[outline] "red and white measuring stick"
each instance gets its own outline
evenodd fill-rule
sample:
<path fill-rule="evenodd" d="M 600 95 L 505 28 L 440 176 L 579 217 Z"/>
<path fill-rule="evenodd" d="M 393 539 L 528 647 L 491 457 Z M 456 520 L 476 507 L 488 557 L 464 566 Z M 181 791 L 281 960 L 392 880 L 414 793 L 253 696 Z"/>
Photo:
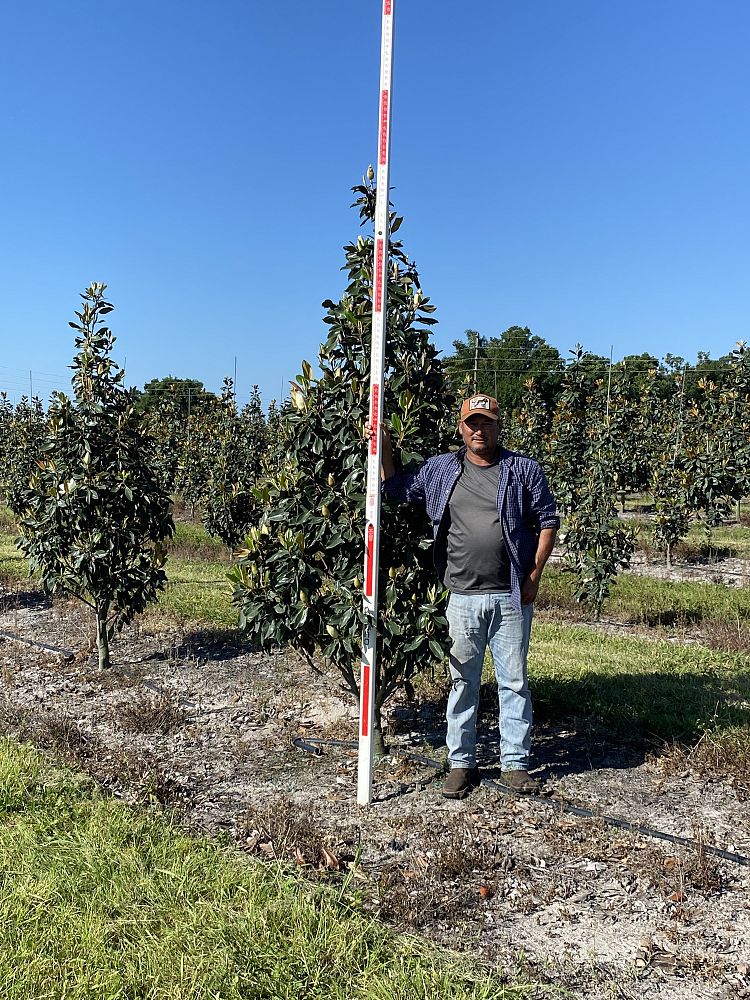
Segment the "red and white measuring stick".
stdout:
<path fill-rule="evenodd" d="M 381 452 L 380 429 L 382 418 L 382 390 L 386 332 L 387 282 L 389 262 L 388 224 L 393 38 L 395 0 L 382 0 L 381 62 L 379 102 L 378 145 L 373 276 L 373 305 L 369 418 L 372 435 L 368 451 L 363 607 L 367 620 L 363 636 L 360 689 L 360 716 L 357 801 L 361 806 L 372 801 L 373 741 L 374 704 L 377 646 L 378 569 L 379 564 Z"/>

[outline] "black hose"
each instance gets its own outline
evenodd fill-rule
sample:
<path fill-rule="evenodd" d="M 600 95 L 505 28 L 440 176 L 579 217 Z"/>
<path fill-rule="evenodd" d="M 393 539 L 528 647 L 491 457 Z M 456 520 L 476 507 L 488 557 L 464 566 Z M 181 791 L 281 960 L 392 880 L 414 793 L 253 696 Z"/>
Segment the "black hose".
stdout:
<path fill-rule="evenodd" d="M 750 857 L 711 846 L 698 843 L 695 839 L 682 837 L 639 825 L 623 819 L 599 814 L 589 809 L 575 806 L 555 797 L 533 797 L 533 801 L 542 803 L 561 812 L 584 818 L 598 819 L 611 827 L 628 831 L 653 839 L 663 840 L 677 845 L 702 849 L 705 853 L 742 866 L 750 867 Z M 292 740 L 292 746 L 322 757 L 321 745 L 356 748 L 357 741 L 348 741 L 297 737 Z M 31 640 L 0 630 L 0 637 L 23 643 L 47 651 L 62 655 L 68 660 L 73 658 L 75 654 L 69 650 Z M 426 765 L 438 770 L 444 770 L 443 765 L 425 756 L 404 750 L 400 756 Z M 491 779 L 483 778 L 481 784 L 517 798 L 528 797 Z M 147 686 L 160 693 L 165 693 L 157 685 L 141 681 Z"/>
<path fill-rule="evenodd" d="M 67 660 L 73 659 L 75 655 L 73 651 L 62 648 L 56 646 L 38 642 L 24 638 L 15 634 L 0 630 L 0 637 L 25 644 L 37 648 L 63 656 Z"/>
<path fill-rule="evenodd" d="M 542 803 L 561 813 L 565 813 L 584 818 L 592 818 L 600 820 L 610 827 L 621 829 L 654 839 L 664 840 L 671 843 L 703 850 L 707 854 L 744 866 L 750 867 L 750 857 L 700 843 L 692 838 L 687 838 L 646 827 L 626 820 L 597 813 L 587 808 L 575 806 L 554 796 L 542 797 L 533 796 L 533 801 Z M 524 797 L 528 802 L 530 795 L 524 795 L 493 780 L 484 778 L 481 784 L 518 798 Z"/>
<path fill-rule="evenodd" d="M 700 843 L 694 839 L 682 837 L 637 824 L 626 820 L 597 813 L 590 809 L 573 805 L 559 798 L 552 796 L 531 796 L 519 792 L 491 779 L 483 778 L 480 784 L 512 797 L 545 805 L 561 813 L 569 814 L 582 818 L 596 818 L 611 827 L 628 831 L 648 838 L 661 840 L 684 847 L 700 849 L 707 854 L 746 867 L 750 867 L 750 857 Z M 358 746 L 355 741 L 328 740 L 313 738 L 297 738 L 291 741 L 295 747 L 311 752 L 318 756 L 322 755 L 321 745 L 352 747 Z M 398 756 L 430 766 L 440 771 L 444 770 L 444 766 L 428 757 L 408 751 L 399 751 Z"/>

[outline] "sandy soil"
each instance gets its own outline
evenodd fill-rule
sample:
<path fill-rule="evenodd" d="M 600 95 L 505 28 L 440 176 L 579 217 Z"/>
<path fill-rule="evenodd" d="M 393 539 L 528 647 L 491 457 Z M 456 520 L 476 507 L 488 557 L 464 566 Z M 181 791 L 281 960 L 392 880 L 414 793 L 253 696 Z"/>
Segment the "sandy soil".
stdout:
<path fill-rule="evenodd" d="M 466 950 L 491 963 L 582 997 L 750 998 L 750 868 L 706 853 L 705 844 L 750 857 L 750 808 L 740 789 L 704 780 L 689 771 L 668 777 L 634 749 L 561 728 L 537 728 L 535 753 L 546 794 L 541 798 L 519 799 L 486 785 L 461 803 L 442 799 L 440 774 L 426 760 L 440 761 L 443 737 L 441 685 L 414 703 L 396 703 L 390 715 L 390 756 L 376 769 L 375 802 L 364 809 L 355 805 L 356 753 L 349 745 L 310 744 L 306 751 L 292 744 L 296 737 L 353 741 L 357 712 L 349 697 L 291 653 L 264 654 L 245 647 L 234 633 L 191 633 L 131 628 L 113 645 L 115 671 L 101 675 L 84 654 L 72 658 L 19 640 L 78 650 L 90 626 L 77 606 L 49 603 L 35 594 L 6 595 L 0 616 L 0 729 L 69 755 L 115 794 L 129 801 L 154 801 L 174 810 L 189 828 L 212 835 L 223 832 L 253 855 L 301 864 L 313 879 L 345 880 L 356 903 L 400 929 L 415 930 L 441 944 Z M 693 840 L 687 848 L 610 826 L 606 815 Z M 489 706 L 483 720 L 485 775 L 497 778 L 498 749 Z M 593 818 L 564 812 L 566 802 L 591 810 Z"/>

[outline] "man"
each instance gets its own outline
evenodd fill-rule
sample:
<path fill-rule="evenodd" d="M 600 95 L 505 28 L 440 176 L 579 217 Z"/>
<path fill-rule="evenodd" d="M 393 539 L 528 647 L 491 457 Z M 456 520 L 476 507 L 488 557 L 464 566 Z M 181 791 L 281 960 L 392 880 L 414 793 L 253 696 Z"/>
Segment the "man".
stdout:
<path fill-rule="evenodd" d="M 451 688 L 446 712 L 449 771 L 442 794 L 452 799 L 465 797 L 481 780 L 476 758 L 476 726 L 483 660 L 488 645 L 492 654 L 499 691 L 501 742 L 501 781 L 516 792 L 538 792 L 540 784 L 528 774 L 532 717 L 532 708 L 527 676 L 527 658 L 533 608 L 545 564 L 552 551 L 559 522 L 555 502 L 538 461 L 504 449 L 499 441 L 499 411 L 496 399 L 477 393 L 462 403 L 458 428 L 464 445 L 459 451 L 429 458 L 414 474 L 396 471 L 389 433 L 382 431 L 381 459 L 385 493 L 399 501 L 424 503 L 434 528 L 434 560 L 441 579 L 450 592 L 447 614 L 451 641 L 450 662 Z"/>

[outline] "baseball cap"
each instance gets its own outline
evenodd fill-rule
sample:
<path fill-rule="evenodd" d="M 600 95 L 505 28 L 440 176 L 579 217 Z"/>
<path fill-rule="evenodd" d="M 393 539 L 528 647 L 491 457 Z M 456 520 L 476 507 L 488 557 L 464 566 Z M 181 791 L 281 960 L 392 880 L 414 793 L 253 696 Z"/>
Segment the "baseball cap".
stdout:
<path fill-rule="evenodd" d="M 490 396 L 483 394 L 476 394 L 464 400 L 461 406 L 460 419 L 462 421 L 476 413 L 484 415 L 495 420 L 499 420 L 499 408 L 497 400 Z"/>

